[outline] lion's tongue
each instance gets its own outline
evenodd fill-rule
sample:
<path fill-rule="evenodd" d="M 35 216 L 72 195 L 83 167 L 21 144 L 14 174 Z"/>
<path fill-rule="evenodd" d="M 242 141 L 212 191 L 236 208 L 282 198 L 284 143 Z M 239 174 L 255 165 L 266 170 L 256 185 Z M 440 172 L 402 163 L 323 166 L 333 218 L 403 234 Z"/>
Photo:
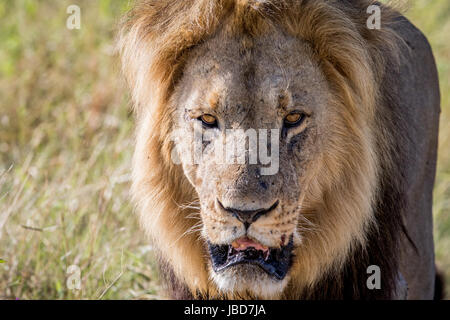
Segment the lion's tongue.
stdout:
<path fill-rule="evenodd" d="M 247 237 L 243 237 L 236 240 L 232 243 L 233 248 L 238 251 L 242 251 L 245 250 L 250 247 L 253 247 L 254 249 L 264 251 L 262 252 L 268 251 L 268 247 L 264 246 L 257 242 L 253 241 Z"/>

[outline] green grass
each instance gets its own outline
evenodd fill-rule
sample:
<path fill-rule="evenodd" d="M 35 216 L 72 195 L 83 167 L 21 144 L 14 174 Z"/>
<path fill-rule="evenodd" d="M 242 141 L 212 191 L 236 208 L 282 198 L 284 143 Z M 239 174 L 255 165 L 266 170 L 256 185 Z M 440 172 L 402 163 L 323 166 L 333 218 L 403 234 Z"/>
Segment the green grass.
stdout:
<path fill-rule="evenodd" d="M 139 228 L 129 201 L 129 178 L 133 139 L 133 118 L 129 111 L 128 91 L 120 76 L 118 60 L 113 51 L 114 37 L 118 20 L 130 5 L 128 0 L 69 1 L 39 0 L 1 0 L 0 5 L 0 114 L 0 298 L 41 299 L 112 299 L 161 298 L 161 291 L 152 251 Z M 450 2 L 446 0 L 416 0 L 407 16 L 424 31 L 431 41 L 437 59 L 441 82 L 442 102 L 439 160 L 434 202 L 436 249 L 439 266 L 446 271 L 450 286 L 450 127 L 450 44 L 448 40 L 450 32 Z M 66 25 L 66 7 L 72 3 L 81 6 L 81 30 L 67 30 Z M 78 265 L 81 271 L 81 291 L 67 289 L 66 281 L 71 276 L 66 271 L 70 265 Z"/>

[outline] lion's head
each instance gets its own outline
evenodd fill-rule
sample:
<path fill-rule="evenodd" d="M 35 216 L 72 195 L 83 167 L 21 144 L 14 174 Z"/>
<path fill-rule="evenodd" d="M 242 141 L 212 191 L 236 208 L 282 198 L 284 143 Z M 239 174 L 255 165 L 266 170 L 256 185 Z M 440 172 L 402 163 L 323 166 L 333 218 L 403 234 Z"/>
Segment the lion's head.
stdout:
<path fill-rule="evenodd" d="M 152 238 L 162 258 L 180 282 L 186 285 L 194 295 L 217 297 L 259 297 L 266 298 L 289 297 L 289 288 L 300 290 L 312 285 L 331 269 L 339 269 L 353 247 L 364 245 L 373 217 L 373 206 L 378 180 L 378 162 L 374 119 L 377 90 L 376 82 L 382 59 L 370 51 L 372 47 L 391 37 L 387 29 L 371 35 L 361 28 L 364 11 L 352 16 L 336 1 L 275 1 L 227 0 L 165 1 L 144 1 L 134 9 L 125 25 L 120 42 L 125 71 L 132 86 L 138 121 L 137 146 L 134 160 L 133 191 L 144 228 Z M 356 1 L 362 9 L 372 1 Z"/>

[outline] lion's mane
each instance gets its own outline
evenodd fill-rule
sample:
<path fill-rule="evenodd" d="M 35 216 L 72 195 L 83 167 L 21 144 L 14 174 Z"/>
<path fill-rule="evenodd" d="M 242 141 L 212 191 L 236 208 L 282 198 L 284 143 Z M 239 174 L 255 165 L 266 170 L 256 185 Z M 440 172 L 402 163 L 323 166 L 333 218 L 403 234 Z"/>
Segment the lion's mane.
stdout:
<path fill-rule="evenodd" d="M 333 93 L 333 107 L 341 114 L 340 121 L 330 124 L 336 132 L 334 146 L 324 152 L 321 166 L 316 169 L 304 200 L 303 213 L 320 228 L 308 233 L 301 249 L 296 252 L 289 285 L 280 298 L 390 298 L 395 291 L 397 263 L 395 252 L 401 227 L 400 214 L 403 202 L 402 173 L 398 163 L 402 153 L 399 134 L 392 131 L 396 117 L 389 105 L 389 98 L 380 94 L 389 83 L 382 80 L 387 69 L 395 67 L 397 37 L 391 26 L 396 16 L 395 12 L 382 6 L 382 29 L 370 30 L 366 27 L 367 9 L 374 2 L 369 0 L 258 0 L 140 0 L 127 17 L 120 34 L 119 44 L 124 72 L 131 87 L 137 123 L 136 147 L 133 163 L 133 178 L 132 193 L 144 229 L 151 238 L 160 257 L 162 271 L 173 297 L 222 298 L 239 298 L 232 295 L 222 296 L 208 277 L 206 250 L 197 232 L 187 232 L 198 222 L 195 210 L 186 205 L 196 200 L 196 193 L 185 177 L 181 168 L 171 161 L 172 143 L 169 138 L 172 127 L 170 97 L 183 69 L 186 52 L 209 37 L 219 28 L 224 27 L 237 34 L 257 36 L 265 32 L 272 26 L 283 28 L 285 32 L 305 40 L 310 44 Z M 365 282 L 355 279 L 367 278 L 366 267 L 372 264 L 378 265 L 383 271 L 383 290 L 368 290 Z"/>

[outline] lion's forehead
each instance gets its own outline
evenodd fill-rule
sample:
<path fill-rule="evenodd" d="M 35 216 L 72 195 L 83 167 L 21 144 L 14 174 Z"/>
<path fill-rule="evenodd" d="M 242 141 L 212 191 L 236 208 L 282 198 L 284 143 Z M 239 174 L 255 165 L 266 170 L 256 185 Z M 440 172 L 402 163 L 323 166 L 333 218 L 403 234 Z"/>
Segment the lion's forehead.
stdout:
<path fill-rule="evenodd" d="M 272 112 L 275 116 L 279 111 L 272 107 L 279 105 L 280 97 L 284 96 L 289 105 L 306 108 L 313 108 L 326 104 L 326 98 L 327 84 L 324 77 L 315 61 L 309 45 L 303 41 L 274 31 L 274 34 L 261 36 L 248 40 L 244 43 L 241 38 L 219 34 L 193 49 L 188 55 L 182 79 L 176 90 L 181 91 L 179 102 L 188 108 L 193 109 L 197 108 L 212 109 L 216 111 L 238 116 L 241 112 L 256 111 Z"/>

